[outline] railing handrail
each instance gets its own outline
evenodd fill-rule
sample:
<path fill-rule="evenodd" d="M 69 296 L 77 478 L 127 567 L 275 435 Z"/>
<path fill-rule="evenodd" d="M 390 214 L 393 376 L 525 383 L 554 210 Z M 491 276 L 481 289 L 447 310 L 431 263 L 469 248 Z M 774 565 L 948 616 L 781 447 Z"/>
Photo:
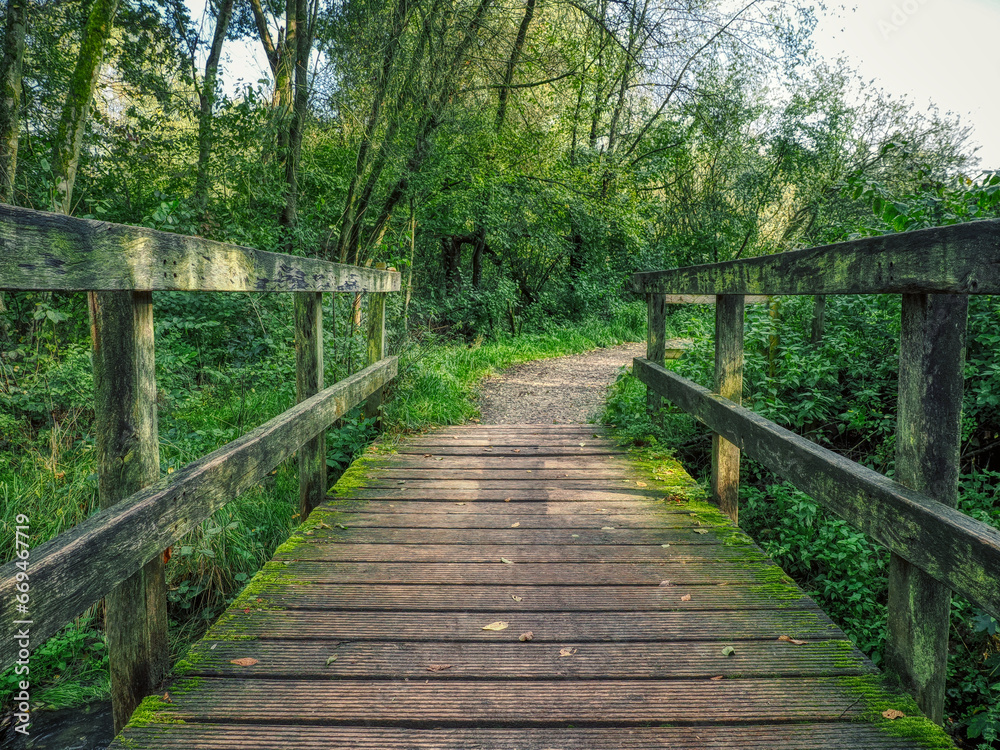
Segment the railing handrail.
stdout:
<path fill-rule="evenodd" d="M 796 295 L 913 293 L 1000 294 L 1000 220 L 993 219 L 862 239 L 805 249 L 724 262 L 636 273 L 632 279 L 632 291 L 642 294 L 701 295 Z"/>
<path fill-rule="evenodd" d="M 961 412 L 969 294 L 1000 294 L 1000 220 L 988 220 L 847 242 L 743 260 L 634 274 L 633 290 L 646 295 L 648 316 L 647 358 L 635 360 L 635 373 L 647 386 L 647 409 L 655 411 L 663 395 L 712 429 L 712 491 L 722 510 L 737 521 L 740 455 L 742 450 L 890 549 L 887 665 L 914 694 L 920 707 L 935 721 L 943 720 L 951 591 L 958 591 L 994 615 L 1000 616 L 1000 532 L 957 511 Z M 896 482 L 808 441 L 741 407 L 745 295 L 816 295 L 813 338 L 820 334 L 824 295 L 894 293 L 902 294 L 896 472 Z M 713 393 L 664 369 L 665 310 L 669 295 L 716 295 L 715 389 Z"/>
<path fill-rule="evenodd" d="M 81 291 L 208 291 L 231 292 L 398 292 L 401 276 L 398 272 L 329 262 L 323 260 L 257 250 L 233 244 L 128 225 L 84 219 L 0 204 L 0 290 Z"/>

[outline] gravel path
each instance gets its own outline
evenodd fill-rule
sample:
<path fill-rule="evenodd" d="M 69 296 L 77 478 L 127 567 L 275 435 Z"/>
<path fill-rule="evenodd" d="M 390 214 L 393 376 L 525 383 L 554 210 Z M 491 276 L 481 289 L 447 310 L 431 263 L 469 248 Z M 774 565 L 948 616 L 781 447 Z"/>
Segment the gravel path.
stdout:
<path fill-rule="evenodd" d="M 566 423 L 588 423 L 596 420 L 603 406 L 607 386 L 614 381 L 620 367 L 631 364 L 632 359 L 645 353 L 645 343 L 632 343 L 576 355 L 533 361 L 513 367 L 485 381 L 479 397 L 482 424 Z"/>

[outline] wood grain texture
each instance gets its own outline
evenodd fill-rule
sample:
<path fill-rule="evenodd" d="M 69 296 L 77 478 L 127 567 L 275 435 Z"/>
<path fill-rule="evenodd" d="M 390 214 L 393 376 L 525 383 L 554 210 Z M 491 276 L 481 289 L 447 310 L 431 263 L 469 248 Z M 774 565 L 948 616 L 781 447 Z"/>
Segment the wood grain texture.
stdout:
<path fill-rule="evenodd" d="M 715 340 L 715 393 L 738 404 L 742 402 L 744 349 L 744 298 L 739 295 L 719 295 L 716 307 Z M 734 523 L 738 523 L 738 505 L 740 470 L 740 451 L 737 447 L 718 434 L 713 434 L 711 462 L 711 486 L 713 498 L 720 508 Z"/>
<path fill-rule="evenodd" d="M 242 492 L 250 488 L 301 445 L 397 374 L 396 358 L 387 358 L 308 399 L 262 426 L 81 523 L 32 551 L 32 584 L 47 592 L 35 604 L 33 636 L 39 642 L 50 636 L 145 563 Z M 13 561 L 0 568 L 0 596 L 5 616 L 13 598 L 16 571 Z M 6 668 L 17 657 L 13 630 L 0 632 L 0 669 Z"/>
<path fill-rule="evenodd" d="M 395 490 L 377 487 L 398 457 L 369 457 L 363 487 L 318 508 L 185 659 L 152 723 L 129 726 L 112 747 L 116 750 L 367 748 L 382 750 L 601 750 L 643 748 L 917 748 L 920 743 L 884 736 L 868 719 L 898 699 L 885 690 L 874 668 L 819 609 L 718 511 L 702 502 L 666 500 L 657 484 L 620 492 L 614 479 L 595 481 L 608 487 L 597 501 L 588 487 L 523 485 L 515 479 L 491 480 L 497 489 L 475 489 L 476 483 L 455 479 L 448 489 L 420 489 L 422 499 L 408 502 Z M 435 473 L 464 470 L 460 452 L 452 469 L 409 452 L 404 461 L 436 463 Z M 535 433 L 535 448 L 573 433 L 548 430 Z M 620 460 L 620 456 L 576 456 L 582 467 Z"/>
<path fill-rule="evenodd" d="M 322 260 L 272 253 L 188 236 L 37 211 L 0 204 L 0 289 L 94 291 L 133 290 L 279 292 L 303 291 L 322 292 L 399 291 L 399 273 L 331 263 Z"/>
<path fill-rule="evenodd" d="M 324 370 L 322 304 L 322 293 L 298 292 L 294 296 L 296 371 L 296 399 L 299 404 L 323 390 Z M 327 492 L 326 431 L 324 430 L 304 444 L 299 450 L 299 512 L 301 518 L 306 519 L 311 511 L 324 500 Z"/>
<path fill-rule="evenodd" d="M 973 519 L 948 506 L 817 445 L 681 377 L 641 358 L 633 364 L 638 378 L 741 448 L 746 454 L 771 469 L 854 526 L 939 581 L 972 600 L 995 616 L 1000 616 L 1000 530 Z"/>
<path fill-rule="evenodd" d="M 987 220 L 857 240 L 819 247 L 720 263 L 634 274 L 632 290 L 641 294 L 735 294 L 746 295 L 916 293 L 1000 294 L 1000 220 Z"/>
<path fill-rule="evenodd" d="M 386 352 L 386 295 L 382 293 L 369 294 L 367 314 L 367 361 L 369 365 L 376 363 L 384 357 Z M 382 389 L 377 389 L 366 401 L 363 408 L 365 418 L 376 420 L 376 429 L 381 430 L 380 413 L 383 400 Z M 385 269 L 386 265 L 378 262 L 377 269 Z"/>
<path fill-rule="evenodd" d="M 902 484 L 950 507 L 957 506 L 958 496 L 968 297 L 953 295 L 904 295 L 902 300 L 900 356 L 896 440 L 896 479 Z M 951 590 L 897 554 L 892 556 L 889 567 L 888 636 L 886 647 L 886 668 L 897 675 L 916 699 L 922 710 L 937 723 L 943 722 L 951 603 Z"/>

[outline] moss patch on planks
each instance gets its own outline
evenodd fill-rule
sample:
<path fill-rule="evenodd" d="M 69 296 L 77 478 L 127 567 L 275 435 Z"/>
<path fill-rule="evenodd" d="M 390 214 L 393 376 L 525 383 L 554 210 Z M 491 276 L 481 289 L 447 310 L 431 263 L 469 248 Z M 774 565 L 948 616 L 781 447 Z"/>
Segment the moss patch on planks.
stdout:
<path fill-rule="evenodd" d="M 888 736 L 915 742 L 924 748 L 948 750 L 954 750 L 955 745 L 944 730 L 922 715 L 913 698 L 907 693 L 890 688 L 883 675 L 874 675 L 844 678 L 849 695 L 855 696 L 865 710 L 857 720 L 861 722 L 869 723 Z M 883 716 L 883 712 L 891 709 L 902 712 L 905 716 L 891 720 Z"/>

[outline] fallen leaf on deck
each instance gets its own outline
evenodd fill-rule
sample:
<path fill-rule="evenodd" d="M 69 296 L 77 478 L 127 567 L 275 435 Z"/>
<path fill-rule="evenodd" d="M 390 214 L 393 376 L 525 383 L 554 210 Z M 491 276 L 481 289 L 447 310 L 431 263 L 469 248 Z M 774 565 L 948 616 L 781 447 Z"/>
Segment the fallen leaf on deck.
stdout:
<path fill-rule="evenodd" d="M 560 657 L 566 657 L 571 656 L 577 653 L 577 648 L 562 648 L 559 653 Z"/>
<path fill-rule="evenodd" d="M 672 545 L 668 544 L 670 543 L 666 543 L 661 545 L 662 548 L 668 548 Z"/>
<path fill-rule="evenodd" d="M 508 497 L 506 498 L 504 498 L 503 502 L 511 502 L 512 498 Z"/>
<path fill-rule="evenodd" d="M 723 675 L 720 675 L 709 678 L 714 681 L 722 680 L 724 677 Z"/>
<path fill-rule="evenodd" d="M 258 660 L 248 657 L 245 657 L 237 659 L 231 660 L 230 663 L 240 666 L 250 666 L 258 663 Z"/>
<path fill-rule="evenodd" d="M 337 660 L 338 656 L 336 655 L 332 655 L 327 658 L 326 662 L 326 666 L 330 665 Z"/>
<path fill-rule="evenodd" d="M 670 581 L 668 580 L 664 580 L 660 582 L 659 587 L 668 587 L 672 585 Z"/>
<path fill-rule="evenodd" d="M 172 699 L 170 697 L 168 692 L 165 692 L 163 696 L 162 700 L 167 703 L 172 703 Z"/>
<path fill-rule="evenodd" d="M 424 457 L 432 457 L 432 454 L 428 453 L 429 454 L 424 454 L 423 458 Z"/>
<path fill-rule="evenodd" d="M 645 487 L 648 485 L 644 482 L 640 481 L 636 481 L 636 485 L 639 487 Z"/>
<path fill-rule="evenodd" d="M 725 646 L 721 652 L 723 656 L 729 656 L 735 653 L 735 648 L 731 646 Z"/>
<path fill-rule="evenodd" d="M 451 668 L 453 666 L 449 664 L 432 664 L 427 666 L 427 671 L 434 672 L 440 672 Z"/>
<path fill-rule="evenodd" d="M 520 526 L 520 522 L 516 522 L 511 525 L 511 528 L 516 528 Z"/>
<path fill-rule="evenodd" d="M 508 622 L 497 621 L 483 627 L 482 630 L 495 631 L 501 631 L 506 629 L 510 626 Z"/>
<path fill-rule="evenodd" d="M 526 473 L 532 473 L 532 470 L 526 470 Z"/>
<path fill-rule="evenodd" d="M 511 595 L 511 599 L 516 602 L 520 602 L 523 601 L 523 597 L 522 597 L 515 595 Z"/>
<path fill-rule="evenodd" d="M 527 631 L 519 636 L 519 641 L 523 642 L 527 642 L 533 640 L 533 631 Z"/>
<path fill-rule="evenodd" d="M 615 530 L 615 527 L 609 526 L 604 526 L 606 527 L 601 527 L 602 530 Z"/>
<path fill-rule="evenodd" d="M 694 533 L 701 534 L 707 534 L 709 530 L 705 529 L 693 529 Z"/>
<path fill-rule="evenodd" d="M 681 601 L 684 602 L 690 601 L 692 597 L 691 596 L 690 594 L 687 594 L 681 597 Z"/>
<path fill-rule="evenodd" d="M 337 524 L 337 527 L 343 530 L 347 530 L 348 527 L 346 525 L 342 524 Z"/>
<path fill-rule="evenodd" d="M 905 717 L 905 713 L 895 709 L 888 709 L 882 712 L 882 716 L 887 719 L 892 720 Z"/>
<path fill-rule="evenodd" d="M 467 504 L 464 502 L 456 502 L 458 503 L 454 503 L 458 506 L 463 506 Z"/>
<path fill-rule="evenodd" d="M 788 642 L 797 645 L 802 645 L 807 643 L 807 641 L 794 639 L 787 635 L 783 635 L 778 637 L 778 641 Z"/>
<path fill-rule="evenodd" d="M 513 452 L 517 453 L 521 452 L 521 449 L 514 449 Z"/>
<path fill-rule="evenodd" d="M 500 560 L 502 563 L 509 564 L 513 564 L 513 561 L 510 560 L 502 557 L 501 556 Z"/>
<path fill-rule="evenodd" d="M 584 443 L 579 443 L 580 447 L 585 447 L 586 444 Z"/>
<path fill-rule="evenodd" d="M 572 533 L 571 538 L 579 538 L 580 535 L 578 534 L 573 534 Z"/>

